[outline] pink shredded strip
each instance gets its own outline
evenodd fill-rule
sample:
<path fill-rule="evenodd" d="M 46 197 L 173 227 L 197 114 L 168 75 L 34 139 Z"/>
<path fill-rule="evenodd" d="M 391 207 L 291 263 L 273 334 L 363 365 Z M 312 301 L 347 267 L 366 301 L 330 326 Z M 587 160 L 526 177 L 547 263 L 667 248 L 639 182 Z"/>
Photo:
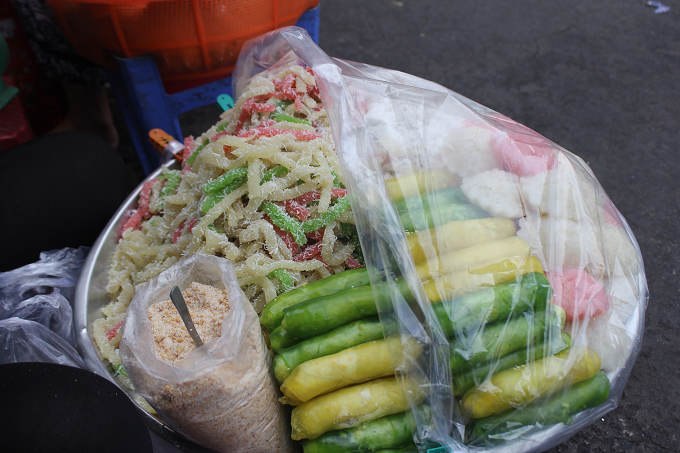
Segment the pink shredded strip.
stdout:
<path fill-rule="evenodd" d="M 273 104 L 269 104 L 262 102 L 267 100 L 274 94 L 269 94 L 254 96 L 243 103 L 241 112 L 234 131 L 234 135 L 239 135 L 244 124 L 252 115 L 253 111 L 266 112 L 273 112 L 276 108 Z"/>
<path fill-rule="evenodd" d="M 321 191 L 317 190 L 313 190 L 293 199 L 297 204 L 303 205 L 307 204 L 313 201 L 319 200 L 321 196 Z M 345 196 L 347 193 L 346 189 L 339 188 L 335 188 L 331 190 L 331 197 L 334 198 Z"/>
<path fill-rule="evenodd" d="M 273 224 L 271 220 L 268 216 L 264 216 L 264 219 L 272 225 L 276 233 L 283 241 L 293 255 L 297 254 L 299 251 L 299 247 L 291 233 L 284 230 Z"/>
<path fill-rule="evenodd" d="M 294 199 L 284 200 L 284 206 L 287 211 L 291 214 L 299 219 L 299 220 L 304 221 L 309 217 L 310 211 L 305 207 L 296 202 Z"/>
<path fill-rule="evenodd" d="M 135 230 L 141 229 L 141 223 L 142 217 L 141 213 L 137 209 L 126 222 L 122 228 L 121 233 L 131 228 Z"/>
<path fill-rule="evenodd" d="M 263 112 L 268 112 L 270 113 L 275 111 L 275 105 L 267 103 L 255 103 L 253 106 L 252 111 Z"/>
<path fill-rule="evenodd" d="M 176 229 L 173 233 L 173 235 L 172 239 L 173 243 L 176 243 L 181 236 L 185 223 L 183 221 Z"/>
<path fill-rule="evenodd" d="M 302 97 L 306 93 L 299 93 L 296 89 L 296 74 L 289 74 L 284 80 L 274 80 L 273 83 L 280 92 L 273 93 L 273 96 L 282 99 L 293 100 L 298 112 L 303 110 Z M 317 86 L 313 85 L 307 85 L 306 94 L 318 101 L 320 101 L 320 93 Z"/>
<path fill-rule="evenodd" d="M 174 244 L 178 241 L 182 234 L 185 224 L 183 221 L 173 233 L 173 237 L 172 238 Z M 198 221 L 200 219 L 197 217 L 190 219 L 186 224 L 187 232 L 191 232 Z"/>
<path fill-rule="evenodd" d="M 105 334 L 108 340 L 111 341 L 117 334 L 123 322 L 122 318 L 117 325 L 111 329 L 106 332 Z"/>
<path fill-rule="evenodd" d="M 299 252 L 299 245 L 295 241 L 293 235 L 289 232 L 282 230 L 278 227 L 274 226 L 275 231 L 283 241 L 292 253 L 295 254 Z"/>
<path fill-rule="evenodd" d="M 150 203 L 150 195 L 151 189 L 156 182 L 157 182 L 157 178 L 155 178 L 146 182 L 143 186 L 140 194 L 140 198 L 138 210 L 142 212 L 142 217 L 147 219 L 150 215 L 149 207 Z"/>
<path fill-rule="evenodd" d="M 315 257 L 321 253 L 322 241 L 317 243 L 309 246 L 305 248 L 302 252 L 298 254 L 293 257 L 293 261 L 298 262 L 306 261 L 311 259 Z"/>
<path fill-rule="evenodd" d="M 121 232 L 123 232 L 130 228 L 134 230 L 141 229 L 141 221 L 150 217 L 151 215 L 149 210 L 150 194 L 151 189 L 157 180 L 157 178 L 147 181 L 142 187 L 140 194 L 139 205 L 137 209 L 124 225 Z"/>
<path fill-rule="evenodd" d="M 221 137 L 228 135 L 229 135 L 229 132 L 225 130 L 223 130 L 211 136 L 210 139 L 211 142 L 215 141 Z"/>
<path fill-rule="evenodd" d="M 185 137 L 184 140 L 184 148 L 182 156 L 182 160 L 185 161 L 190 157 L 193 152 L 195 147 L 195 143 L 193 138 L 191 137 Z"/>
<path fill-rule="evenodd" d="M 293 258 L 294 261 L 303 261 L 317 260 L 323 263 L 324 267 L 330 272 L 330 268 L 324 261 L 321 255 L 321 243 L 313 245 L 309 247 L 302 253 Z M 318 246 L 318 252 L 312 255 L 312 253 Z M 301 258 L 298 260 L 295 259 L 303 255 L 305 255 L 305 258 Z M 307 255 L 307 251 L 309 251 L 309 255 Z"/>
<path fill-rule="evenodd" d="M 308 239 L 316 241 L 320 241 L 323 240 L 324 233 L 326 228 L 322 228 L 309 233 L 304 234 Z"/>
<path fill-rule="evenodd" d="M 320 92 L 317 86 L 315 85 L 308 85 L 308 89 L 307 91 L 308 95 L 314 99 L 318 102 L 320 102 L 321 101 Z M 316 108 L 313 110 L 317 110 Z"/>
<path fill-rule="evenodd" d="M 321 137 L 321 134 L 315 131 L 298 130 L 288 129 L 281 129 L 268 126 L 259 126 L 261 127 L 254 128 L 247 131 L 242 131 L 237 134 L 238 137 L 247 137 L 256 135 L 260 136 L 271 137 L 283 134 L 288 134 L 292 135 L 299 140 L 313 140 Z"/>
<path fill-rule="evenodd" d="M 283 80 L 277 79 L 273 80 L 274 85 L 280 90 L 280 93 L 273 94 L 278 98 L 282 99 L 295 100 L 298 96 L 298 94 L 295 89 L 296 74 L 288 74 Z"/>
<path fill-rule="evenodd" d="M 187 227 L 187 232 L 191 232 L 198 221 L 200 219 L 197 217 L 195 217 L 188 222 Z"/>
<path fill-rule="evenodd" d="M 319 91 L 318 86 L 314 84 L 315 85 L 307 85 L 307 94 L 311 97 L 318 101 L 320 101 L 321 100 Z M 306 69 L 308 73 L 312 75 L 312 76 L 316 76 L 311 68 L 307 67 Z"/>
<path fill-rule="evenodd" d="M 357 259 L 352 256 L 350 256 L 346 259 L 345 264 L 351 269 L 357 269 L 363 267 L 359 262 Z"/>
<path fill-rule="evenodd" d="M 193 137 L 189 136 L 184 138 L 184 149 L 182 155 L 182 175 L 183 175 L 191 170 L 191 166 L 187 164 L 187 161 L 194 151 L 195 147 L 195 142 Z"/>

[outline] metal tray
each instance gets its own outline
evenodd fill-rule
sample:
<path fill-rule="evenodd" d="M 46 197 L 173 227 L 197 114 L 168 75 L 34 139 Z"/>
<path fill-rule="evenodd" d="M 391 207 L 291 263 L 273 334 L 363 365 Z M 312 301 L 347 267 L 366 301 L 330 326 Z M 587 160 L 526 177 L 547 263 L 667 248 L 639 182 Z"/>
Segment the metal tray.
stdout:
<path fill-rule="evenodd" d="M 91 329 L 93 321 L 103 316 L 100 310 L 110 302 L 106 289 L 109 267 L 119 236 L 120 229 L 128 217 L 130 210 L 135 209 L 143 183 L 156 177 L 161 173 L 163 167 L 159 167 L 142 182 L 124 202 L 109 222 L 92 247 L 83 267 L 76 288 L 74 304 L 74 325 L 77 349 L 83 359 L 88 370 L 106 378 L 123 390 L 133 401 L 139 394 L 124 387 L 115 379 L 113 368 L 100 355 L 94 344 Z M 135 402 L 148 428 L 154 433 L 181 451 L 206 453 L 210 451 L 193 443 L 180 435 L 161 419 L 146 412 Z M 173 162 L 165 166 L 169 169 L 178 169 L 180 164 Z"/>
<path fill-rule="evenodd" d="M 74 308 L 74 326 L 76 337 L 77 348 L 89 370 L 110 380 L 128 394 L 133 401 L 139 394 L 122 386 L 114 377 L 113 367 L 102 359 L 94 345 L 90 329 L 92 322 L 102 316 L 101 309 L 111 301 L 106 291 L 109 267 L 118 239 L 119 231 L 128 216 L 129 211 L 136 208 L 141 188 L 145 182 L 158 176 L 162 170 L 161 166 L 143 181 L 125 201 L 110 221 L 93 246 L 84 264 L 76 289 Z M 195 453 L 209 453 L 212 452 L 188 440 L 175 431 L 161 419 L 146 412 L 135 402 L 146 424 L 151 431 L 181 451 Z M 640 343 L 631 352 L 625 366 L 607 374 L 612 384 L 611 390 L 615 395 L 622 392 L 636 356 L 639 351 Z M 567 428 L 558 425 L 528 438 L 539 443 L 552 436 L 568 438 L 582 428 L 577 421 Z M 587 410 L 577 416 L 577 420 L 587 417 L 591 414 L 603 415 L 617 405 L 611 398 L 598 408 Z M 626 323 L 628 328 L 642 334 L 644 320 L 641 316 L 638 308 Z M 167 165 L 167 169 L 179 169 L 179 164 L 175 162 Z M 644 287 L 644 273 L 641 277 L 641 287 Z M 491 449 L 488 453 L 495 453 L 499 449 Z M 645 294 L 640 294 L 641 300 Z"/>

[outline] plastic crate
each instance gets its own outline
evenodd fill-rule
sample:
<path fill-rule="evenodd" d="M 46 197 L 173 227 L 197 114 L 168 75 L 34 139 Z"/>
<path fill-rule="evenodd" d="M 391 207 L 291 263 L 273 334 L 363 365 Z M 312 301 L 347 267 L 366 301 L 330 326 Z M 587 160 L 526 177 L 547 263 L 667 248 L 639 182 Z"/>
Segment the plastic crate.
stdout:
<path fill-rule="evenodd" d="M 115 70 L 115 65 L 111 54 L 126 58 L 153 55 L 164 82 L 229 75 L 232 71 L 242 45 L 246 41 L 269 31 L 285 26 L 293 25 L 305 11 L 316 6 L 320 0 L 165 0 L 141 1 L 119 0 L 48 0 L 62 31 L 77 50 L 93 62 Z"/>

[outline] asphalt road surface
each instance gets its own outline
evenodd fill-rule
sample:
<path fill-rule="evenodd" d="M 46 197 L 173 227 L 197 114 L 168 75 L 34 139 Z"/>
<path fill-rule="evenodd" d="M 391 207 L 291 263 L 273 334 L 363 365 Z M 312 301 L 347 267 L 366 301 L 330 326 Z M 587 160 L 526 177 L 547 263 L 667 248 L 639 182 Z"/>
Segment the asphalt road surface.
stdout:
<path fill-rule="evenodd" d="M 645 262 L 650 295 L 642 347 L 617 408 L 549 452 L 622 452 L 680 452 L 680 328 L 679 241 L 680 165 L 680 0 L 666 0 L 670 12 L 658 14 L 642 0 L 561 1 L 521 0 L 429 0 L 377 1 L 348 0 L 336 2 L 322 1 L 320 46 L 331 56 L 394 69 L 432 80 L 530 127 L 586 160 L 613 202 L 627 219 L 640 245 Z M 198 135 L 217 121 L 217 106 L 183 115 L 181 119 L 184 134 Z M 122 148 L 130 146 L 122 130 Z M 129 160 L 132 178 L 136 165 Z"/>

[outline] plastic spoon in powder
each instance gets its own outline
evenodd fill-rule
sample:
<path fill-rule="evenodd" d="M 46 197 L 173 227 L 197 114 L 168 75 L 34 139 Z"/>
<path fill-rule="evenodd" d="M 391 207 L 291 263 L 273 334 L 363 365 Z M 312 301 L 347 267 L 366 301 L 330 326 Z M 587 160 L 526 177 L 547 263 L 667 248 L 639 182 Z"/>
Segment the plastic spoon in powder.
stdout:
<path fill-rule="evenodd" d="M 192 339 L 198 348 L 204 345 L 196 330 L 185 301 L 178 286 L 174 286 L 170 293 L 170 297 L 174 305 L 178 311 Z"/>

